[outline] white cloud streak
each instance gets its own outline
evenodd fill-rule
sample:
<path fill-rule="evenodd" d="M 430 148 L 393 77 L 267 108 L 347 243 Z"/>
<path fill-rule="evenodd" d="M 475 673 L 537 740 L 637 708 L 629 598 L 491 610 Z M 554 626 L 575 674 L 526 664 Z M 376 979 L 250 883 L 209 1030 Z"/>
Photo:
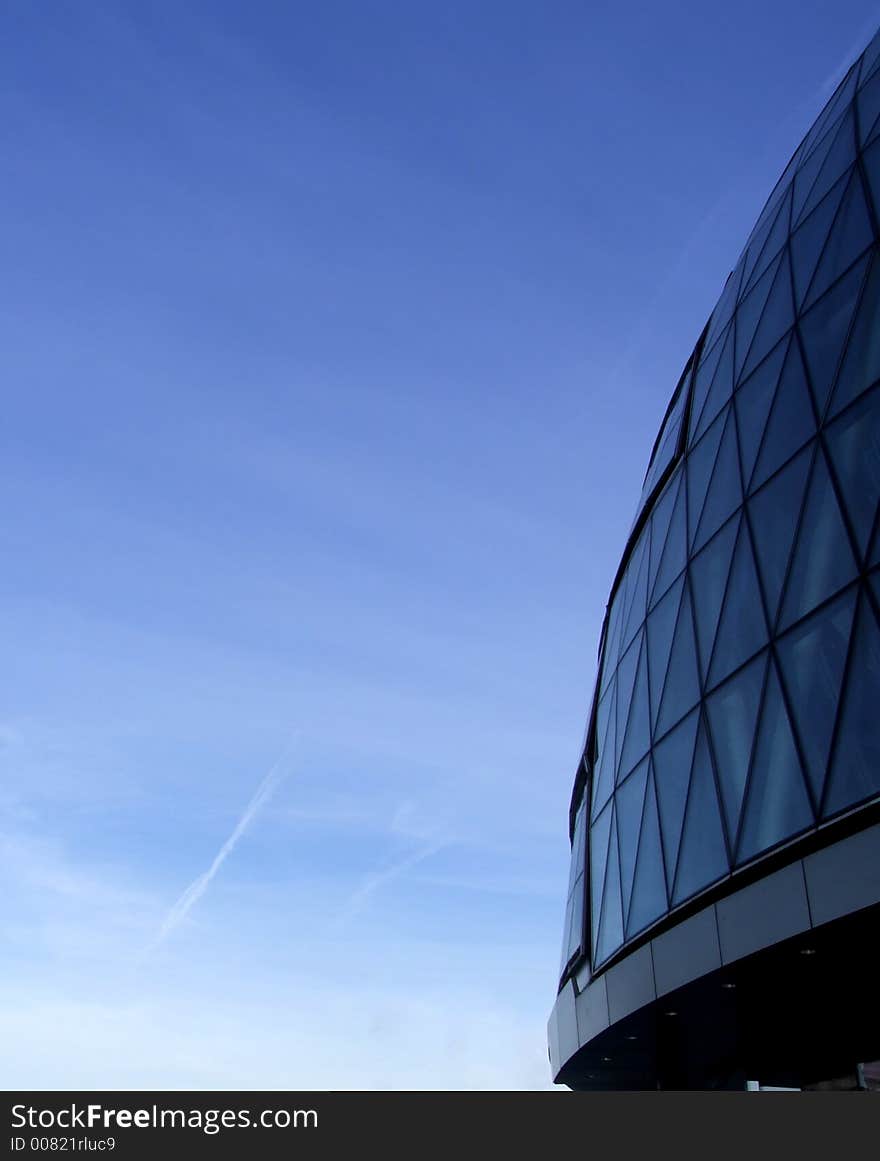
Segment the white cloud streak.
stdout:
<path fill-rule="evenodd" d="M 222 845 L 208 868 L 189 884 L 169 910 L 156 937 L 144 952 L 145 956 L 154 951 L 178 928 L 205 893 L 218 872 L 258 814 L 264 807 L 288 773 L 292 744 L 292 740 L 285 747 L 280 757 L 265 776 L 230 834 Z"/>

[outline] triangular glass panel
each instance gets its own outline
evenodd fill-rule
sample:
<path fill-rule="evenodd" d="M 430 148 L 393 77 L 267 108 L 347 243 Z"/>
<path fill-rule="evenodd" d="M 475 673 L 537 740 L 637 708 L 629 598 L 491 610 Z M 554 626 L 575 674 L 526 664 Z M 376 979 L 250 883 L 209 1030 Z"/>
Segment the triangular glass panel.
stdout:
<path fill-rule="evenodd" d="M 864 594 L 860 600 L 851 658 L 845 684 L 844 700 L 823 809 L 823 816 L 828 817 L 880 793 L 880 662 L 880 628 Z"/>
<path fill-rule="evenodd" d="M 711 695 L 706 704 L 728 834 L 733 837 L 737 833 L 742 800 L 748 772 L 758 710 L 763 689 L 767 655 L 765 651 Z"/>
<path fill-rule="evenodd" d="M 602 963 L 615 951 L 620 947 L 623 941 L 623 929 L 620 890 L 620 873 L 616 847 L 616 824 L 612 820 L 612 832 L 602 905 L 602 911 L 597 948 L 597 962 Z"/>
<path fill-rule="evenodd" d="M 672 587 L 655 607 L 649 616 L 647 623 L 648 654 L 650 690 L 652 710 L 652 721 L 656 722 L 664 681 L 668 666 L 672 639 L 680 604 L 683 583 L 683 576 Z"/>
<path fill-rule="evenodd" d="M 725 281 L 720 297 L 712 313 L 706 335 L 705 347 L 707 351 L 711 350 L 718 337 L 730 323 L 741 285 L 744 262 L 743 257 Z"/>
<path fill-rule="evenodd" d="M 856 101 L 857 105 L 860 135 L 862 144 L 866 143 L 871 136 L 871 131 L 880 116 L 880 74 L 875 74 L 859 91 Z"/>
<path fill-rule="evenodd" d="M 850 110 L 825 136 L 811 156 L 807 158 L 795 181 L 794 218 L 796 224 L 804 218 L 839 178 L 855 161 L 855 131 L 853 114 Z M 810 175 L 816 168 L 816 160 L 819 156 L 823 160 L 808 194 L 799 206 L 799 191 L 804 189 Z M 798 180 L 804 174 L 804 180 L 799 187 Z"/>
<path fill-rule="evenodd" d="M 618 670 L 617 685 L 617 758 L 619 760 L 622 748 L 626 725 L 629 714 L 640 651 L 641 635 L 633 643 L 621 659 Z"/>
<path fill-rule="evenodd" d="M 571 917 L 573 902 L 571 895 L 568 895 L 567 900 L 563 929 L 563 940 L 559 971 L 560 976 L 561 976 L 570 958 L 569 949 L 571 938 Z"/>
<path fill-rule="evenodd" d="M 647 757 L 618 788 L 616 794 L 616 807 L 621 873 L 621 890 L 624 920 L 628 911 L 640 831 L 649 761 Z"/>
<path fill-rule="evenodd" d="M 643 488 L 642 496 L 645 501 L 653 490 L 674 456 L 677 445 L 680 428 L 680 415 L 671 426 L 665 429 L 663 440 L 650 464 Z"/>
<path fill-rule="evenodd" d="M 768 638 L 747 523 L 741 521 L 730 575 L 709 670 L 709 685 L 715 685 L 761 648 Z"/>
<path fill-rule="evenodd" d="M 872 547 L 869 556 L 869 568 L 880 564 L 880 523 L 875 527 Z"/>
<path fill-rule="evenodd" d="M 847 584 L 856 575 L 856 565 L 825 461 L 820 449 L 816 456 L 808 488 L 804 512 L 783 599 L 780 626 L 785 627 L 793 623 Z"/>
<path fill-rule="evenodd" d="M 768 218 L 763 227 L 760 236 L 756 236 L 755 241 L 750 249 L 755 256 L 745 274 L 745 294 L 749 291 L 766 269 L 770 262 L 778 253 L 788 236 L 791 201 L 791 186 L 780 202 L 773 218 Z"/>
<path fill-rule="evenodd" d="M 872 264 L 849 336 L 840 371 L 829 408 L 829 415 L 833 416 L 880 378 L 880 327 L 876 324 L 880 315 L 880 263 L 876 259 Z M 839 326 L 845 326 L 848 317 L 843 311 Z M 849 300 L 850 314 L 855 303 L 855 298 Z"/>
<path fill-rule="evenodd" d="M 625 777 L 642 755 L 648 752 L 651 740 L 647 661 L 647 656 L 643 633 L 640 658 L 619 766 L 619 779 Z"/>
<path fill-rule="evenodd" d="M 805 156 L 812 148 L 813 144 L 829 132 L 833 135 L 835 125 L 843 115 L 853 98 L 859 74 L 859 66 L 857 61 L 851 68 L 826 105 L 805 138 L 804 147 Z"/>
<path fill-rule="evenodd" d="M 774 665 L 768 671 L 767 689 L 760 718 L 736 861 L 742 863 L 782 841 L 795 835 L 813 824 L 814 818 L 787 713 Z"/>
<path fill-rule="evenodd" d="M 693 379 L 692 397 L 690 415 L 690 434 L 689 445 L 694 442 L 698 422 L 721 357 L 728 343 L 732 343 L 732 328 L 710 348 L 704 348 Z"/>
<path fill-rule="evenodd" d="M 763 588 L 769 624 L 775 626 L 780 596 L 785 577 L 804 498 L 808 470 L 812 460 L 813 449 L 810 445 L 748 501 L 748 510 L 759 573 Z"/>
<path fill-rule="evenodd" d="M 866 259 L 858 264 L 806 314 L 800 319 L 798 326 L 803 344 L 810 382 L 818 414 L 822 417 L 849 331 L 867 263 Z"/>
<path fill-rule="evenodd" d="M 724 834 L 721 821 L 710 752 L 704 727 L 701 723 L 697 738 L 691 781 L 673 894 L 673 903 L 679 903 L 728 873 L 729 867 Z"/>
<path fill-rule="evenodd" d="M 679 473 L 664 489 L 662 495 L 657 499 L 651 515 L 650 560 L 648 579 L 648 596 L 653 592 L 654 584 L 667 537 L 674 505 L 683 473 Z"/>
<path fill-rule="evenodd" d="M 729 412 L 725 412 L 718 417 L 703 439 L 691 450 L 686 461 L 687 475 L 689 543 L 693 543 L 717 457 L 719 446 Z"/>
<path fill-rule="evenodd" d="M 589 849 L 590 860 L 591 911 L 594 933 L 598 927 L 603 889 L 608 858 L 612 805 L 610 804 L 591 825 Z M 615 859 L 617 854 L 615 849 Z"/>
<path fill-rule="evenodd" d="M 800 448 L 815 435 L 816 421 L 798 342 L 794 341 L 790 344 L 750 485 L 753 491 L 774 473 Z"/>
<path fill-rule="evenodd" d="M 740 461 L 744 486 L 748 485 L 766 425 L 768 414 L 774 399 L 780 373 L 790 339 L 781 342 L 740 387 L 735 396 L 735 405 L 739 438 Z"/>
<path fill-rule="evenodd" d="M 724 594 L 727 584 L 734 544 L 740 520 L 736 518 L 728 522 L 691 563 L 690 567 L 691 587 L 702 674 L 707 674 Z"/>
<path fill-rule="evenodd" d="M 844 506 L 849 518 L 860 556 L 865 557 L 876 517 L 880 495 L 880 387 L 875 387 L 871 393 L 865 395 L 826 429 L 828 452 L 837 477 Z"/>
<path fill-rule="evenodd" d="M 859 172 L 855 170 L 850 181 L 841 206 L 806 297 L 805 308 L 809 308 L 852 264 L 873 242 L 873 231 L 866 204 Z"/>
<path fill-rule="evenodd" d="M 570 918 L 569 936 L 566 962 L 571 959 L 581 946 L 583 926 L 584 897 L 581 884 L 573 893 L 571 897 L 572 908 Z"/>
<path fill-rule="evenodd" d="M 738 381 L 749 349 L 751 345 L 760 319 L 768 302 L 780 263 L 780 258 L 771 263 L 766 271 L 756 283 L 754 287 L 738 306 L 735 323 L 736 338 L 735 349 L 735 380 Z M 725 401 L 721 399 L 719 405 Z"/>
<path fill-rule="evenodd" d="M 660 556 L 651 595 L 651 603 L 658 601 L 676 578 L 680 575 L 686 564 L 687 547 L 686 542 L 686 515 L 684 469 L 680 471 L 676 497 L 665 545 Z"/>
<path fill-rule="evenodd" d="M 817 267 L 847 186 L 847 178 L 843 177 L 833 187 L 794 233 L 791 240 L 792 270 L 797 306 L 802 304 Z"/>
<path fill-rule="evenodd" d="M 676 723 L 699 699 L 700 691 L 690 598 L 688 590 L 685 586 L 670 657 L 669 667 L 660 706 L 657 726 L 661 733 Z"/>
<path fill-rule="evenodd" d="M 855 604 L 855 590 L 851 589 L 779 640 L 777 648 L 784 686 L 787 690 L 815 802 L 821 801 L 833 729 L 836 717 Z"/>
<path fill-rule="evenodd" d="M 569 894 L 578 878 L 584 873 L 585 867 L 584 861 L 585 849 L 586 814 L 584 801 L 577 813 L 571 852 L 571 859 L 569 885 Z"/>
<path fill-rule="evenodd" d="M 693 756 L 699 713 L 695 710 L 653 749 L 653 765 L 663 840 L 663 848 L 668 881 L 672 882 L 677 858 Z"/>
<path fill-rule="evenodd" d="M 606 804 L 614 788 L 616 725 L 616 681 L 608 696 L 608 724 L 604 744 L 600 744 L 594 769 L 591 811 L 591 817 L 595 818 Z"/>
<path fill-rule="evenodd" d="M 772 288 L 743 368 L 743 376 L 749 375 L 765 357 L 779 340 L 787 333 L 794 323 L 791 274 L 788 252 L 784 250 Z"/>
<path fill-rule="evenodd" d="M 611 688 L 607 689 L 600 699 L 597 709 L 596 732 L 596 741 L 600 753 L 607 744 L 613 749 L 614 745 L 615 715 L 614 703 L 613 674 Z M 609 737 L 609 727 L 611 732 Z"/>
<path fill-rule="evenodd" d="M 872 143 L 866 148 L 862 155 L 862 159 L 870 193 L 875 207 L 880 206 L 880 141 L 874 131 Z"/>
<path fill-rule="evenodd" d="M 632 556 L 628 568 L 631 578 L 628 588 L 626 617 L 621 640 L 622 649 L 626 649 L 633 636 L 644 620 L 646 602 L 649 562 L 650 524 L 647 523 Z"/>
<path fill-rule="evenodd" d="M 720 358 L 706 396 L 705 401 L 699 414 L 693 409 L 691 413 L 691 429 L 693 433 L 690 441 L 691 445 L 696 444 L 707 430 L 715 417 L 731 396 L 733 388 L 733 327 L 725 338 Z M 692 407 L 696 406 L 697 400 L 695 395 Z M 700 370 L 696 378 L 700 379 Z"/>
<path fill-rule="evenodd" d="M 693 550 L 697 551 L 742 504 L 742 491 L 740 477 L 736 424 L 732 408 L 727 411 L 727 420 L 693 545 Z"/>
<path fill-rule="evenodd" d="M 874 36 L 863 53 L 860 78 L 859 83 L 864 86 L 880 63 L 880 31 L 874 35 Z"/>
<path fill-rule="evenodd" d="M 653 778 L 649 777 L 646 789 L 642 828 L 632 892 L 627 921 L 627 938 L 639 932 L 664 913 L 667 908 L 666 892 L 656 799 L 653 784 Z"/>

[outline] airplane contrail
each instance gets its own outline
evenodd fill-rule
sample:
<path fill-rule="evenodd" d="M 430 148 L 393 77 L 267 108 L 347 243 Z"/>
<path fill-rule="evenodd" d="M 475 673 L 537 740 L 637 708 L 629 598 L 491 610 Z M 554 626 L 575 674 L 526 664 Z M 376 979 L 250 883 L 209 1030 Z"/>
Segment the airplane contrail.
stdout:
<path fill-rule="evenodd" d="M 222 845 L 208 868 L 189 884 L 169 910 L 156 937 L 146 949 L 144 955 L 156 950 L 183 921 L 205 892 L 223 864 L 257 815 L 289 772 L 286 765 L 293 743 L 293 739 L 285 747 L 280 757 L 265 776 L 230 834 Z"/>

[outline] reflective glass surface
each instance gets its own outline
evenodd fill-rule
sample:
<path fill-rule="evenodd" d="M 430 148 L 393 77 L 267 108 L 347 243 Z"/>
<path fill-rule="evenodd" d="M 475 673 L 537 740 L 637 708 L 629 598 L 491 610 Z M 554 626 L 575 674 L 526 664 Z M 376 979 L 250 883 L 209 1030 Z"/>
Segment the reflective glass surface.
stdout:
<path fill-rule="evenodd" d="M 838 87 L 771 194 L 673 393 L 649 462 L 637 517 L 610 600 L 575 818 L 562 967 L 588 959 L 595 972 L 671 910 L 735 875 L 747 863 L 880 795 L 880 239 L 880 33 Z"/>

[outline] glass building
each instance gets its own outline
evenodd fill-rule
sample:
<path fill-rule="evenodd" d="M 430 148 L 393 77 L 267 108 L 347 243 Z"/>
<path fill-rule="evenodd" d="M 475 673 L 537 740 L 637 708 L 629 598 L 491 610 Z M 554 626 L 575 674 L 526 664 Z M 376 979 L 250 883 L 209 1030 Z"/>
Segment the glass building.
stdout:
<path fill-rule="evenodd" d="M 880 1055 L 880 1020 L 867 951 L 880 931 L 880 112 L 880 32 L 835 91 L 776 184 L 675 387 L 650 458 L 638 510 L 611 590 L 600 641 L 598 674 L 583 756 L 577 771 L 569 819 L 572 848 L 559 992 L 548 1029 L 553 1077 L 575 1088 L 742 1087 L 746 1077 L 799 1087 L 845 1073 Z"/>

